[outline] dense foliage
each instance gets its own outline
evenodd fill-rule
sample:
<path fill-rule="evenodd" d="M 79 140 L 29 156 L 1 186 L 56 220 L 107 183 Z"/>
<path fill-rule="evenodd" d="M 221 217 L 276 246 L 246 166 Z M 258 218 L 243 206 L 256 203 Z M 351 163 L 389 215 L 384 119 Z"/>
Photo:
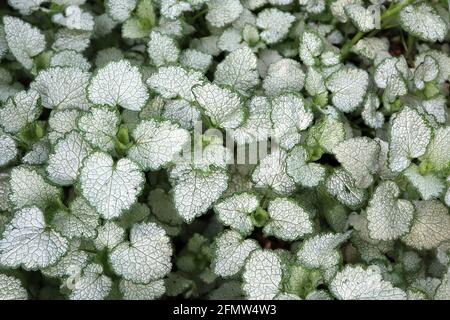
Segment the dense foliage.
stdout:
<path fill-rule="evenodd" d="M 170 298 L 225 299 L 450 299 L 450 129 L 448 115 L 450 70 L 448 1 L 314 0 L 6 0 L 0 2 L 0 299 L 165 299 Z"/>

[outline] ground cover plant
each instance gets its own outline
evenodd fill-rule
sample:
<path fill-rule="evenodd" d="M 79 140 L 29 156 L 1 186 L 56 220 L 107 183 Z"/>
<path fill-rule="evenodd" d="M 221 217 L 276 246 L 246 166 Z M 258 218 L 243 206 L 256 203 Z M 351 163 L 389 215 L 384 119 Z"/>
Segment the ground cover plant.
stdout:
<path fill-rule="evenodd" d="M 0 299 L 339 299 L 450 299 L 450 130 L 448 116 L 450 70 L 449 1 L 313 0 L 6 0 L 0 2 Z"/>

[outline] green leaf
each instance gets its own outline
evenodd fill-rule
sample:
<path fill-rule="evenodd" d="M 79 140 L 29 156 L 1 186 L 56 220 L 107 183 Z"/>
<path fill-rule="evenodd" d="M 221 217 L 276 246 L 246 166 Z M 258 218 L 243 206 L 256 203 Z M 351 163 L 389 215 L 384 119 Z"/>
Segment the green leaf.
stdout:
<path fill-rule="evenodd" d="M 167 121 L 162 122 L 158 122 L 154 120 L 149 120 L 147 121 L 142 121 L 132 133 L 133 140 L 134 142 L 128 152 L 129 158 L 137 163 L 145 170 L 156 170 L 163 166 L 165 166 L 174 160 L 174 157 L 181 151 L 183 146 L 189 141 L 190 136 L 187 131 Z"/>
<path fill-rule="evenodd" d="M 440 202 L 436 200 L 430 200 L 426 201 L 416 201 L 414 204 L 417 213 L 412 223 L 411 231 L 401 239 L 408 245 L 421 250 L 426 249 L 428 250 L 436 247 L 444 241 L 450 240 L 450 216 L 446 207 Z"/>
<path fill-rule="evenodd" d="M 344 112 L 349 112 L 353 111 L 363 102 L 364 96 L 367 90 L 369 81 L 367 72 L 363 70 L 354 68 L 341 68 L 330 76 L 327 80 L 326 83 L 327 88 L 332 92 L 331 99 L 335 107 Z"/>
<path fill-rule="evenodd" d="M 399 16 L 400 18 L 400 24 L 404 30 L 425 41 L 435 42 L 438 41 L 443 41 L 448 31 L 448 26 L 446 21 L 437 14 L 433 7 L 426 3 L 418 3 L 420 4 L 410 5 L 402 9 Z"/>
<path fill-rule="evenodd" d="M 256 250 L 251 254 L 246 263 L 243 275 L 243 289 L 248 299 L 253 300 L 268 300 L 272 299 L 281 291 L 282 279 L 282 268 L 280 259 L 274 252 L 267 250 Z"/>
<path fill-rule="evenodd" d="M 12 276 L 8 276 L 0 273 L 0 300 L 28 300 L 28 295 L 27 291 L 23 287 L 19 279 Z"/>
<path fill-rule="evenodd" d="M 12 268 L 17 268 L 21 266 L 28 270 L 34 270 L 50 266 L 54 264 L 64 255 L 68 247 L 68 241 L 58 233 L 49 229 L 44 220 L 44 215 L 42 211 L 36 207 L 29 207 L 16 212 L 13 219 L 6 227 L 0 242 L 0 265 Z"/>
<path fill-rule="evenodd" d="M 225 232 L 216 239 L 215 246 L 215 252 L 212 264 L 212 268 L 214 273 L 222 277 L 229 277 L 234 275 L 241 270 L 244 265 L 246 260 L 250 253 L 259 248 L 259 246 L 255 240 L 249 239 L 245 240 L 238 232 L 230 230 Z"/>
<path fill-rule="evenodd" d="M 242 193 L 240 194 L 235 194 L 217 203 L 214 207 L 215 212 L 218 214 L 218 218 L 225 226 L 229 226 L 243 235 L 249 235 L 253 230 L 251 215 L 258 207 L 259 203 L 259 199 L 256 195 L 247 193 Z"/>
<path fill-rule="evenodd" d="M 337 159 L 342 165 L 354 178 L 356 187 L 365 189 L 370 186 L 373 182 L 372 174 L 376 174 L 378 167 L 378 157 L 380 148 L 377 142 L 366 137 L 357 137 L 342 142 L 333 149 Z"/>
<path fill-rule="evenodd" d="M 288 198 L 277 198 L 269 202 L 268 209 L 269 220 L 265 225 L 263 229 L 264 235 L 273 236 L 286 241 L 292 241 L 297 240 L 313 232 L 313 225 L 310 219 L 311 214 L 300 205 L 294 201 Z"/>
<path fill-rule="evenodd" d="M 389 166 L 392 171 L 397 172 L 402 171 L 408 167 L 412 159 L 422 156 L 426 151 L 431 138 L 432 133 L 431 129 L 421 115 L 415 110 L 408 106 L 405 106 L 400 112 L 391 117 L 391 122 L 389 152 Z"/>
<path fill-rule="evenodd" d="M 234 51 L 226 56 L 226 58 L 217 66 L 213 81 L 219 85 L 227 85 L 244 95 L 248 95 L 254 87 L 259 84 L 259 75 L 256 69 L 257 65 L 257 59 L 255 55 L 248 46 Z"/>
<path fill-rule="evenodd" d="M 117 62 L 112 62 L 100 69 L 96 75 L 92 79 L 88 89 L 89 98 L 93 103 L 100 104 L 105 104 L 113 107 L 118 105 L 126 109 L 131 110 L 139 111 L 142 109 L 148 98 L 148 94 L 144 85 L 141 74 L 138 68 L 131 65 L 127 60 L 122 60 Z"/>
<path fill-rule="evenodd" d="M 33 60 L 31 59 L 45 50 L 46 44 L 45 38 L 39 29 L 24 21 L 18 18 L 9 16 L 4 16 L 3 20 L 5 36 L 9 49 L 16 59 L 22 64 L 25 69 L 31 69 L 33 65 Z"/>
<path fill-rule="evenodd" d="M 383 280 L 380 271 L 375 267 L 371 267 L 364 269 L 360 266 L 352 266 L 348 265 L 338 274 L 332 282 L 330 289 L 334 296 L 341 300 L 402 300 L 406 299 L 406 294 L 400 289 L 393 286 L 390 282 Z"/>
<path fill-rule="evenodd" d="M 125 158 L 115 162 L 110 155 L 100 152 L 95 152 L 88 157 L 83 163 L 79 178 L 80 188 L 83 195 L 88 201 L 104 218 L 109 219 L 115 218 L 121 215 L 123 211 L 129 209 L 136 200 L 142 189 L 144 178 L 139 166 L 130 160 Z"/>
<path fill-rule="evenodd" d="M 120 244 L 114 248 L 110 255 L 109 259 L 112 269 L 118 274 L 124 277 L 124 279 L 139 283 L 145 284 L 163 277 L 170 272 L 172 266 L 170 261 L 172 254 L 172 248 L 168 237 L 163 229 L 154 223 L 143 223 L 134 225 L 130 232 L 130 241 Z"/>
<path fill-rule="evenodd" d="M 368 227 L 370 231 L 370 236 L 375 239 L 382 240 L 393 240 L 403 235 L 409 231 L 415 210 L 410 201 L 402 199 L 397 199 L 400 195 L 400 191 L 397 185 L 391 181 L 386 181 L 379 184 L 374 193 L 367 208 L 367 212 L 369 223 Z"/>

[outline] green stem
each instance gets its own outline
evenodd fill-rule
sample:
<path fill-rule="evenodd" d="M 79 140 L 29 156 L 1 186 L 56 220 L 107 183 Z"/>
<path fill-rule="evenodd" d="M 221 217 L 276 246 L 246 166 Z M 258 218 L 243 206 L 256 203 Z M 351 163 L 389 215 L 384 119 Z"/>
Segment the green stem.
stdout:
<path fill-rule="evenodd" d="M 380 17 L 381 29 L 386 29 L 387 20 L 386 19 L 395 15 L 399 12 L 405 7 L 412 3 L 415 0 L 407 0 L 402 3 L 395 5 L 384 12 Z M 355 45 L 366 33 L 359 31 L 355 36 L 342 47 L 341 54 L 342 60 L 344 60 L 348 55 L 353 45 Z M 373 30 L 369 35 L 369 36 L 377 33 L 380 30 Z"/>
<path fill-rule="evenodd" d="M 341 56 L 343 61 L 346 57 L 347 57 L 350 51 L 350 49 L 366 34 L 363 32 L 359 31 L 351 40 L 344 45 L 341 51 Z"/>
<path fill-rule="evenodd" d="M 214 126 L 211 120 L 208 116 L 204 115 L 202 115 L 202 121 L 206 128 L 207 129 L 214 128 Z"/>
<path fill-rule="evenodd" d="M 194 16 L 192 18 L 194 21 L 208 12 L 208 9 L 207 8 L 203 10 L 198 13 Z"/>
<path fill-rule="evenodd" d="M 385 11 L 381 16 L 381 20 L 383 20 L 396 14 L 402 10 L 405 7 L 414 2 L 414 0 L 407 0 Z"/>
<path fill-rule="evenodd" d="M 414 48 L 415 39 L 414 36 L 409 33 L 408 33 L 407 37 L 406 48 L 405 47 L 407 58 L 409 59 L 412 55 Z"/>

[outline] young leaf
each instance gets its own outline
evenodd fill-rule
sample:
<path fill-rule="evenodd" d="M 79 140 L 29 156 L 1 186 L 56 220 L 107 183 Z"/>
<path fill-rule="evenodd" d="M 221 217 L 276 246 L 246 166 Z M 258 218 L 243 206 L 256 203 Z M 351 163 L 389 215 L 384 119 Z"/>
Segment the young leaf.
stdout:
<path fill-rule="evenodd" d="M 80 241 L 76 240 L 69 243 L 69 247 L 65 255 L 54 265 L 41 270 L 42 274 L 48 277 L 57 278 L 55 277 L 62 278 L 65 282 L 66 278 L 64 277 L 72 277 L 89 264 L 88 258 L 90 258 L 86 252 L 80 250 Z"/>
<path fill-rule="evenodd" d="M 114 162 L 111 156 L 102 152 L 95 152 L 85 159 L 79 176 L 80 188 L 81 192 L 91 205 L 106 219 L 111 219 L 120 216 L 124 210 L 129 209 L 136 200 L 143 187 L 144 177 L 139 168 L 135 163 L 125 158 L 123 158 L 116 162 Z"/>
<path fill-rule="evenodd" d="M 333 16 L 341 22 L 345 23 L 346 21 L 347 23 L 347 16 L 345 12 L 345 8 L 346 6 L 354 4 L 360 5 L 364 4 L 362 0 L 335 0 L 330 6 L 331 12 Z"/>
<path fill-rule="evenodd" d="M 248 116 L 243 125 L 231 131 L 231 135 L 238 145 L 253 144 L 259 141 L 267 141 L 268 138 L 272 130 L 272 123 L 270 119 L 270 115 L 272 107 L 268 99 L 262 96 L 254 96 L 248 103 Z"/>
<path fill-rule="evenodd" d="M 408 91 L 406 80 L 410 77 L 410 72 L 405 60 L 402 55 L 401 58 L 389 57 L 384 59 L 376 65 L 375 71 L 373 76 L 375 84 L 380 88 L 385 88 L 386 94 L 390 95 L 394 98 L 400 96 L 405 95 Z"/>
<path fill-rule="evenodd" d="M 64 137 L 68 133 L 73 130 L 77 128 L 77 119 L 80 115 L 81 111 L 77 109 L 68 109 L 70 110 L 53 111 L 50 116 L 48 120 L 48 137 L 51 143 L 55 144 L 57 140 Z"/>
<path fill-rule="evenodd" d="M 391 181 L 386 181 L 379 184 L 372 197 L 367 208 L 367 214 L 369 223 L 368 226 L 371 238 L 381 240 L 393 240 L 403 235 L 408 232 L 414 215 L 414 207 L 409 200 L 399 199 L 400 191 L 397 185 Z"/>
<path fill-rule="evenodd" d="M 172 250 L 169 239 L 164 230 L 154 223 L 143 223 L 134 225 L 130 232 L 130 241 L 118 245 L 111 253 L 109 259 L 111 266 L 116 273 L 124 277 L 124 279 L 132 281 L 136 283 L 147 283 L 154 280 L 160 279 L 170 272 L 172 266 L 171 262 Z"/>
<path fill-rule="evenodd" d="M 384 122 L 384 117 L 383 113 L 376 110 L 380 107 L 380 102 L 378 96 L 370 91 L 366 96 L 366 97 L 363 103 L 363 109 L 361 113 L 361 116 L 365 124 L 370 127 L 375 129 L 379 129 L 383 126 Z"/>
<path fill-rule="evenodd" d="M 385 52 L 388 52 L 389 48 L 389 43 L 388 39 L 384 38 L 372 37 L 365 37 L 360 40 L 352 47 L 352 51 L 359 55 L 360 55 L 368 59 L 372 60 L 376 58 L 377 54 Z"/>
<path fill-rule="evenodd" d="M 70 5 L 64 9 L 64 13 L 58 12 L 52 16 L 52 22 L 59 24 L 68 28 L 69 29 L 87 31 L 92 31 L 94 28 L 94 20 L 92 15 L 88 12 L 83 11 L 81 8 L 75 5 Z"/>
<path fill-rule="evenodd" d="M 161 14 L 165 17 L 169 19 L 176 19 L 180 16 L 185 12 L 190 11 L 192 11 L 192 7 L 190 3 L 188 1 L 172 0 L 165 0 L 161 1 Z"/>
<path fill-rule="evenodd" d="M 310 213 L 308 212 L 301 206 L 295 202 L 287 198 L 277 198 L 269 203 L 268 208 L 269 220 L 263 229 L 264 234 L 270 236 L 272 235 L 280 239 L 287 241 L 292 241 L 297 240 L 305 236 L 305 235 L 313 232 L 313 226 L 310 220 Z"/>
<path fill-rule="evenodd" d="M 206 73 L 212 63 L 212 55 L 204 53 L 200 51 L 193 49 L 186 49 L 181 53 L 180 60 L 180 64 L 184 67 L 189 69 L 193 69 L 201 72 Z"/>
<path fill-rule="evenodd" d="M 49 156 L 50 152 L 50 146 L 46 140 L 41 140 L 41 141 L 34 144 L 33 145 L 31 150 L 22 158 L 22 162 L 26 164 L 33 165 L 38 165 L 43 164 L 48 161 Z"/>
<path fill-rule="evenodd" d="M 156 31 L 152 31 L 150 35 L 150 40 L 148 43 L 148 53 L 150 58 L 155 66 L 159 67 L 168 64 L 177 62 L 179 57 L 180 51 L 174 39 L 166 35 Z"/>
<path fill-rule="evenodd" d="M 142 109 L 148 98 L 148 94 L 142 79 L 141 73 L 137 67 L 133 66 L 127 60 L 122 60 L 117 62 L 112 62 L 99 70 L 92 80 L 88 88 L 89 99 L 94 103 L 99 104 L 105 104 L 111 106 L 120 106 L 126 109 L 138 111 Z"/>
<path fill-rule="evenodd" d="M 419 66 L 424 61 L 426 56 L 430 56 L 436 60 L 439 66 L 439 72 L 437 80 L 439 84 L 440 83 L 445 82 L 450 76 L 450 57 L 446 54 L 440 51 L 434 50 L 427 50 L 417 55 L 415 61 L 415 66 Z"/>
<path fill-rule="evenodd" d="M 305 11 L 311 14 L 317 14 L 321 13 L 326 9 L 326 5 L 325 0 L 299 0 L 299 3 L 300 5 L 305 7 Z"/>
<path fill-rule="evenodd" d="M 248 299 L 253 300 L 268 300 L 272 299 L 281 291 L 282 279 L 282 268 L 280 259 L 276 254 L 268 250 L 255 250 L 250 256 L 245 265 L 243 276 L 243 289 Z"/>
<path fill-rule="evenodd" d="M 300 59 L 305 65 L 310 66 L 314 65 L 316 62 L 316 58 L 322 53 L 323 47 L 323 43 L 321 38 L 318 33 L 306 27 L 300 37 L 299 52 Z"/>
<path fill-rule="evenodd" d="M 417 67 L 414 73 L 414 83 L 416 87 L 422 91 L 425 87 L 425 83 L 430 82 L 436 79 L 439 73 L 439 67 L 438 63 L 435 59 L 430 56 L 426 56 L 421 64 L 417 66 Z"/>
<path fill-rule="evenodd" d="M 390 282 L 383 280 L 381 273 L 376 267 L 371 267 L 364 269 L 360 266 L 352 266 L 348 265 L 340 272 L 336 276 L 332 282 L 330 288 L 332 294 L 341 300 L 402 300 L 406 299 L 406 294 L 400 289 L 393 286 Z"/>
<path fill-rule="evenodd" d="M 20 12 L 20 14 L 25 15 L 29 15 L 34 11 L 39 10 L 40 6 L 46 0 L 8 0 L 8 4 L 12 7 Z"/>
<path fill-rule="evenodd" d="M 64 255 L 67 250 L 68 246 L 67 240 L 63 238 L 60 234 L 49 229 L 44 220 L 44 215 L 41 210 L 36 207 L 29 207 L 16 212 L 14 217 L 8 225 L 3 233 L 3 237 L 0 241 L 0 265 L 12 268 L 17 268 L 20 266 L 28 270 L 35 270 L 41 268 L 47 267 L 54 264 Z"/>
<path fill-rule="evenodd" d="M 84 71 L 89 71 L 91 64 L 87 60 L 81 53 L 69 50 L 65 50 L 57 53 L 52 56 L 50 60 L 50 67 L 77 67 Z"/>
<path fill-rule="evenodd" d="M 129 149 L 128 154 L 129 158 L 137 163 L 145 170 L 156 170 L 172 161 L 176 155 L 180 152 L 185 143 L 188 142 L 190 137 L 187 131 L 167 121 L 162 122 L 158 122 L 155 120 L 149 120 L 147 121 L 142 121 L 132 133 L 132 135 L 134 142 L 133 146 Z"/>
<path fill-rule="evenodd" d="M 172 122 L 179 123 L 180 127 L 184 129 L 189 130 L 193 129 L 195 125 L 200 119 L 200 112 L 195 105 L 185 100 L 181 99 L 167 101 L 164 106 L 163 115 L 162 113 L 163 118 L 168 120 Z"/>
<path fill-rule="evenodd" d="M 433 116 L 437 123 L 441 124 L 445 124 L 447 120 L 446 101 L 446 100 L 443 95 L 438 95 L 426 100 L 422 100 L 421 104 L 423 108 L 427 114 L 432 116 L 430 120 L 431 121 L 433 121 Z"/>
<path fill-rule="evenodd" d="M 225 29 L 221 35 L 220 36 L 217 42 L 217 48 L 222 51 L 225 51 L 232 52 L 238 49 L 246 46 L 246 45 L 239 30 L 232 27 L 228 27 L 230 28 Z"/>
<path fill-rule="evenodd" d="M 311 147 L 318 146 L 322 148 L 326 152 L 331 153 L 336 145 L 345 140 L 346 134 L 345 128 L 343 123 L 339 119 L 336 115 L 329 114 L 316 123 L 313 127 L 309 129 L 308 134 L 306 141 L 307 145 Z"/>
<path fill-rule="evenodd" d="M 238 232 L 231 230 L 226 231 L 216 239 L 215 246 L 215 252 L 212 264 L 212 268 L 214 273 L 222 277 L 229 277 L 234 275 L 239 272 L 244 265 L 247 258 L 253 251 L 258 249 L 259 247 L 258 243 L 252 239 L 245 240 Z"/>
<path fill-rule="evenodd" d="M 314 96 L 312 97 L 318 96 L 322 94 L 327 94 L 327 91 L 323 74 L 320 72 L 318 68 L 309 65 L 305 80 L 305 88 L 309 95 Z"/>
<path fill-rule="evenodd" d="M 56 51 L 73 50 L 77 52 L 81 52 L 85 50 L 90 44 L 91 32 L 83 31 L 71 30 L 66 28 L 62 28 L 55 34 L 55 40 L 51 48 Z"/>

